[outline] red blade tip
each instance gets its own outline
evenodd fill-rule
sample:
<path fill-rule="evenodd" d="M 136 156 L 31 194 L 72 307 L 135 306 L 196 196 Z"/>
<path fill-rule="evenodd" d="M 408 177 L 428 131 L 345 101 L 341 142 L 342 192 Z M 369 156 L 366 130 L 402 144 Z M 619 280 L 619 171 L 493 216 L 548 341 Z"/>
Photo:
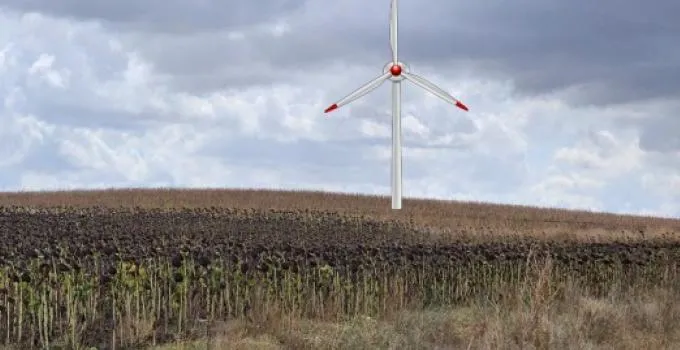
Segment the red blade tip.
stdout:
<path fill-rule="evenodd" d="M 466 111 L 470 110 L 468 108 L 468 107 L 459 101 L 457 101 L 455 105 L 460 108 Z"/>
<path fill-rule="evenodd" d="M 337 104 L 334 104 L 330 106 L 323 112 L 328 113 L 338 108 Z"/>

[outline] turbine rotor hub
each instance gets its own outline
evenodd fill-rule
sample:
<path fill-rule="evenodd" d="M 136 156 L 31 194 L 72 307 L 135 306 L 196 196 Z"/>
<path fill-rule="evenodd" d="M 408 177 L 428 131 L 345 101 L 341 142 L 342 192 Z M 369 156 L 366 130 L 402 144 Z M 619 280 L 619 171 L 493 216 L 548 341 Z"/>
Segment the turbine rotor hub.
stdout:
<path fill-rule="evenodd" d="M 402 71 L 402 70 L 401 66 L 395 64 L 390 67 L 390 72 L 393 76 L 397 76 L 401 75 Z"/>
<path fill-rule="evenodd" d="M 391 61 L 384 65 L 383 73 L 389 73 L 390 75 L 389 80 L 394 82 L 398 82 L 405 79 L 402 73 L 409 72 L 409 66 L 402 62 L 395 63 Z"/>

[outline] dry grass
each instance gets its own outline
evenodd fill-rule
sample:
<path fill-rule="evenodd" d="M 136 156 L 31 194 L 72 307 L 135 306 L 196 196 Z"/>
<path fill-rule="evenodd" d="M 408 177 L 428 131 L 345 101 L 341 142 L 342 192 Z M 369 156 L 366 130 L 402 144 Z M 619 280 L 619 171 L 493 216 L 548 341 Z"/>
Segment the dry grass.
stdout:
<path fill-rule="evenodd" d="M 196 349 L 407 349 L 663 349 L 680 349 L 680 291 L 674 288 L 649 290 L 642 287 L 633 293 L 619 294 L 613 291 L 608 297 L 594 298 L 582 294 L 578 286 L 566 284 L 559 298 L 544 287 L 552 278 L 547 268 L 537 278 L 510 293 L 513 297 L 498 303 L 477 303 L 470 306 L 413 311 L 403 310 L 379 319 L 360 316 L 344 322 L 323 322 L 305 319 L 269 319 L 264 323 L 248 323 L 237 321 L 214 324 L 207 337 L 196 341 L 164 345 L 154 349 L 163 350 Z"/>
<path fill-rule="evenodd" d="M 94 206 L 117 207 L 167 208 L 185 207 L 189 208 L 208 207 L 292 210 L 314 209 L 352 215 L 366 216 L 377 219 L 410 222 L 442 235 L 467 236 L 492 239 L 516 235 L 546 239 L 593 241 L 629 240 L 637 241 L 658 238 L 680 240 L 680 219 L 661 218 L 522 206 L 483 203 L 416 199 L 405 199 L 403 205 L 404 209 L 397 212 L 390 210 L 390 199 L 385 197 L 302 191 L 238 190 L 228 189 L 117 189 L 115 190 L 0 193 L 0 206 L 9 205 L 44 207 L 65 206 L 90 207 Z"/>

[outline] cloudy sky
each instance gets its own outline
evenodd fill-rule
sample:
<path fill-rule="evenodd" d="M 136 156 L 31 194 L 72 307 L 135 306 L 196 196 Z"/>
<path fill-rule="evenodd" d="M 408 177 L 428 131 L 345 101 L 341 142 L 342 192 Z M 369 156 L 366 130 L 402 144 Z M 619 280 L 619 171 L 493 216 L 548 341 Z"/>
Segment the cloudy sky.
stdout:
<path fill-rule="evenodd" d="M 219 0 L 0 0 L 0 190 L 19 190 L 151 186 L 301 188 L 389 195 L 390 127 L 389 83 L 364 98 L 327 116 L 323 109 L 378 74 L 390 57 L 388 39 L 389 1 L 260 0 L 256 1 Z M 675 216 L 680 215 L 680 13 L 679 1 L 658 0 L 651 6 L 640 1 L 621 0 L 614 3 L 580 0 L 504 1 L 400 0 L 400 53 L 414 73 L 423 75 L 469 105 L 467 114 L 408 84 L 404 88 L 404 192 L 406 196 L 460 199 Z"/>

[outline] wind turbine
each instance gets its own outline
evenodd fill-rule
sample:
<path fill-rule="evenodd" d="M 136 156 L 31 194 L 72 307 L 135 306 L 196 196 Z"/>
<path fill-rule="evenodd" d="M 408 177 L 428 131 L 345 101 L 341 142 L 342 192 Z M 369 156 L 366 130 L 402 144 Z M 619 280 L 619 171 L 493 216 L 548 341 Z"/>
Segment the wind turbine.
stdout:
<path fill-rule="evenodd" d="M 393 59 L 384 66 L 383 73 L 340 100 L 328 107 L 324 112 L 327 113 L 358 99 L 374 90 L 388 80 L 392 81 L 392 167 L 391 176 L 392 198 L 392 209 L 402 209 L 402 188 L 401 117 L 401 81 L 405 79 L 425 90 L 463 110 L 468 111 L 468 107 L 439 87 L 422 77 L 409 72 L 407 66 L 402 62 L 398 60 L 398 17 L 397 0 L 391 0 L 390 23 L 390 42 Z"/>

